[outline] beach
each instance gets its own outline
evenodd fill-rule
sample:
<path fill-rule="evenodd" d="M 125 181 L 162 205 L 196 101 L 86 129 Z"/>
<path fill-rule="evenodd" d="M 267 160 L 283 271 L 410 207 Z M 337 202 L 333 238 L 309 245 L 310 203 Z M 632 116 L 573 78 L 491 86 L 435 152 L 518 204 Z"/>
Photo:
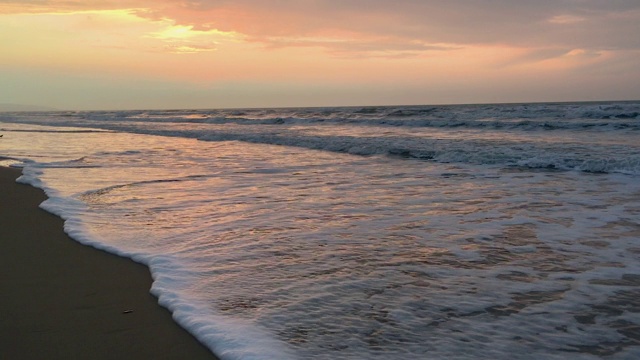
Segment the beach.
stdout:
<path fill-rule="evenodd" d="M 0 166 L 0 261 L 3 265 L 0 274 L 0 358 L 7 359 L 216 359 L 209 350 L 173 321 L 170 312 L 158 305 L 157 299 L 148 292 L 152 281 L 148 268 L 140 264 L 75 242 L 63 232 L 63 220 L 37 207 L 46 198 L 41 190 L 14 182 L 22 170 Z"/>
<path fill-rule="evenodd" d="M 5 264 L 0 318 L 5 321 L 2 348 L 39 358 L 51 358 L 47 352 L 78 343 L 116 358 L 167 358 L 136 352 L 180 342 L 160 333 L 181 327 L 222 359 L 398 360 L 403 359 L 591 360 L 598 357 L 613 360 L 640 359 L 640 250 L 639 245 L 640 183 L 639 102 L 602 102 L 262 109 L 140 110 L 0 114 L 0 157 L 4 166 L 22 165 L 22 177 L 16 169 L 4 171 L 2 245 L 25 247 L 21 256 L 16 249 L 0 249 Z M 166 331 L 144 319 L 153 308 L 166 316 Z M 15 231 L 22 220 L 24 240 L 5 241 L 8 231 Z M 79 335 L 62 334 L 60 328 L 81 329 Z M 177 345 L 178 358 L 195 358 Z M 15 188 L 36 197 L 28 204 Z M 102 338 L 123 336 L 118 346 Z M 39 217 L 19 215 L 24 208 Z M 61 234 L 58 240 L 49 237 L 53 229 Z"/>

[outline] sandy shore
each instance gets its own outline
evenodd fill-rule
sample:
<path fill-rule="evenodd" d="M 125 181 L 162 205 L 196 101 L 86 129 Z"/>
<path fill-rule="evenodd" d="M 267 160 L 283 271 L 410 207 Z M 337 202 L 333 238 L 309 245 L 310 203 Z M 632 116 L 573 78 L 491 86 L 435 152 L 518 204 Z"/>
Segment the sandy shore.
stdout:
<path fill-rule="evenodd" d="M 46 198 L 41 190 L 15 183 L 15 179 L 21 174 L 20 170 L 0 166 L 0 321 L 0 359 L 216 359 L 213 355 L 193 337 L 173 321 L 169 312 L 157 304 L 157 300 L 148 292 L 152 281 L 146 266 L 77 243 L 64 234 L 62 220 L 37 207 Z"/>

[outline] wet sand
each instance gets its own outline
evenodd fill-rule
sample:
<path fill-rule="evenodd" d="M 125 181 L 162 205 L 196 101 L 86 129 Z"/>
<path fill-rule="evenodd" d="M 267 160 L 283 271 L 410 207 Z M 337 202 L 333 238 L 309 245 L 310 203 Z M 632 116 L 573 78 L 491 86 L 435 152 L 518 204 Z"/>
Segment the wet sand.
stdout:
<path fill-rule="evenodd" d="M 169 312 L 157 304 L 157 299 L 149 293 L 152 280 L 148 268 L 129 260 L 75 242 L 63 232 L 63 220 L 37 207 L 46 198 L 42 191 L 29 186 L 15 183 L 15 179 L 22 173 L 19 169 L 0 167 L 0 359 L 217 359 L 210 351 L 174 322 Z"/>

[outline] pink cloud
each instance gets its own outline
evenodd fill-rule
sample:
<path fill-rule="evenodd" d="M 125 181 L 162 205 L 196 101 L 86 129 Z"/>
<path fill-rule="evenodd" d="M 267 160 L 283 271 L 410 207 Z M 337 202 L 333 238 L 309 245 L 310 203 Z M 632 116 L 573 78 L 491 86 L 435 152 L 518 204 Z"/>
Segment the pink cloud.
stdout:
<path fill-rule="evenodd" d="M 551 0 L 529 1 L 499 0 L 422 1 L 400 0 L 395 1 L 371 0 L 285 0 L 274 2 L 251 0 L 193 0 L 187 1 L 153 0 L 117 0 L 85 1 L 55 0 L 0 1 L 0 8 L 19 7 L 33 11 L 44 9 L 63 11 L 98 9 L 135 9 L 138 16 L 153 20 L 170 19 L 177 25 L 187 25 L 196 30 L 216 29 L 241 33 L 249 41 L 269 47 L 320 47 L 335 55 L 356 54 L 394 56 L 407 56 L 454 47 L 482 44 L 545 49 L 564 49 L 568 51 L 577 48 L 593 50 L 640 49 L 640 3 L 636 0 L 618 0 L 605 2 L 598 0 Z"/>

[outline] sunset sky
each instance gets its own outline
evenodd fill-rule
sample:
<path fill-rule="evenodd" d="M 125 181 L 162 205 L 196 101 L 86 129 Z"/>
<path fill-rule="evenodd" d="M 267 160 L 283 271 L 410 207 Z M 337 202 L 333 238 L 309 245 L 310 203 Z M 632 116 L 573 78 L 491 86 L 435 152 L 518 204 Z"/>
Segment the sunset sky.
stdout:
<path fill-rule="evenodd" d="M 0 1 L 0 103 L 26 104 L 76 110 L 103 109 L 258 107 L 421 104 L 640 99 L 640 0 L 333 0 L 184 0 L 38 0 Z"/>

